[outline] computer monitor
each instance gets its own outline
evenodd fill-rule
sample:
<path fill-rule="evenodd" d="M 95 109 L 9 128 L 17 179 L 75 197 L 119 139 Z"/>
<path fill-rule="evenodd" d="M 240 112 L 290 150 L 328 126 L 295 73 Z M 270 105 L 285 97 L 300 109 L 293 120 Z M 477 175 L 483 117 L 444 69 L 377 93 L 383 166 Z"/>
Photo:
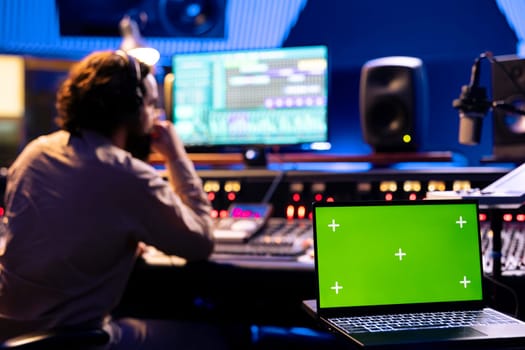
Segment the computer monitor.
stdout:
<path fill-rule="evenodd" d="M 172 71 L 174 75 L 171 110 L 171 117 L 179 134 L 187 147 L 208 147 L 227 146 L 241 149 L 282 146 L 303 145 L 297 149 L 312 148 L 304 147 L 316 143 L 328 144 L 328 89 L 329 69 L 327 49 L 324 45 L 220 52 L 206 52 L 174 55 L 172 61 Z"/>

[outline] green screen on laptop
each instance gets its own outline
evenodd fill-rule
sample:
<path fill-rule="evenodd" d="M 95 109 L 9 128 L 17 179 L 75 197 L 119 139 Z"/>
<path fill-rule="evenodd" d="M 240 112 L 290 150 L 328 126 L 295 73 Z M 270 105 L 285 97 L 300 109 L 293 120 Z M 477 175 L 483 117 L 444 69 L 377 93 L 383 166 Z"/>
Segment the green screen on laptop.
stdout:
<path fill-rule="evenodd" d="M 393 202 L 354 205 L 316 206 L 314 219 L 316 234 L 316 259 L 319 288 L 319 307 L 389 305 L 451 301 L 482 300 L 482 289 L 477 205 L 473 202 L 424 201 L 419 204 L 397 204 Z"/>

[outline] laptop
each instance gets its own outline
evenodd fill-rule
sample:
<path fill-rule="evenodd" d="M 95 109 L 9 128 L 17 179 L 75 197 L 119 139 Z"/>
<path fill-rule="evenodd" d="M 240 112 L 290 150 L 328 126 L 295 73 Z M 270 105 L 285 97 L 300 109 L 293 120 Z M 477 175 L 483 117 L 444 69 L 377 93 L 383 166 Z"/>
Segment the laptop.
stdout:
<path fill-rule="evenodd" d="M 482 189 L 472 189 L 452 191 L 435 191 L 427 192 L 426 198 L 431 199 L 473 199 L 478 201 L 479 205 L 484 206 L 500 207 L 505 208 L 519 208 L 525 201 L 525 163 L 510 171 L 506 174 Z"/>
<path fill-rule="evenodd" d="M 477 200 L 424 200 L 420 201 L 379 201 L 340 203 L 313 203 L 313 214 L 315 249 L 315 270 L 317 281 L 317 299 L 313 309 L 317 318 L 329 329 L 347 337 L 356 345 L 367 348 L 391 346 L 406 348 L 410 345 L 455 344 L 486 344 L 525 345 L 525 323 L 488 307 L 483 297 L 483 277 Z M 433 325 L 427 324 L 426 317 L 434 317 Z"/>

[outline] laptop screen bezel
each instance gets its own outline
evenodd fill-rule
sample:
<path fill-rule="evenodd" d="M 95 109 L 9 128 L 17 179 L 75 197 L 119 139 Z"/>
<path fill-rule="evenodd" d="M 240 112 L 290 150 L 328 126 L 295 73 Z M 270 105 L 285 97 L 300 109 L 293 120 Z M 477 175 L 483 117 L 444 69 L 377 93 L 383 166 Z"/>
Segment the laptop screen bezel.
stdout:
<path fill-rule="evenodd" d="M 314 248 L 314 260 L 316 300 L 316 307 L 318 316 L 325 317 L 336 317 L 340 315 L 361 315 L 391 313 L 403 313 L 427 311 L 445 311 L 477 309 L 483 308 L 486 304 L 484 280 L 482 275 L 481 281 L 482 297 L 478 300 L 435 302 L 430 303 L 394 304 L 375 305 L 365 306 L 331 307 L 321 307 L 319 297 L 320 293 L 318 264 L 316 215 L 315 215 L 317 208 L 326 207 L 359 206 L 388 205 L 434 205 L 459 204 L 475 204 L 478 230 L 480 226 L 479 221 L 479 202 L 475 199 L 429 199 L 414 201 L 405 200 L 385 201 L 377 200 L 342 202 L 314 202 L 312 205 L 313 212 Z M 479 253 L 479 269 L 483 275 L 481 243 L 478 244 Z M 481 237 L 478 235 L 478 243 L 480 243 Z"/>

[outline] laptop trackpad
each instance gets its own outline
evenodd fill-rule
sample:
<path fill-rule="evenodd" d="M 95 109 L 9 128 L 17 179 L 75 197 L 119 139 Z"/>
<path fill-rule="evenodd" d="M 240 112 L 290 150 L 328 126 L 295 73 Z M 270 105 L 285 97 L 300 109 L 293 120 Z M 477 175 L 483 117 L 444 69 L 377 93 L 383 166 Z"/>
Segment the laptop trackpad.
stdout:
<path fill-rule="evenodd" d="M 464 328 L 449 328 L 427 329 L 404 331 L 382 332 L 352 334 L 354 338 L 366 345 L 402 344 L 413 343 L 424 343 L 453 340 L 481 338 L 487 335 L 470 327 L 466 327 Z"/>

